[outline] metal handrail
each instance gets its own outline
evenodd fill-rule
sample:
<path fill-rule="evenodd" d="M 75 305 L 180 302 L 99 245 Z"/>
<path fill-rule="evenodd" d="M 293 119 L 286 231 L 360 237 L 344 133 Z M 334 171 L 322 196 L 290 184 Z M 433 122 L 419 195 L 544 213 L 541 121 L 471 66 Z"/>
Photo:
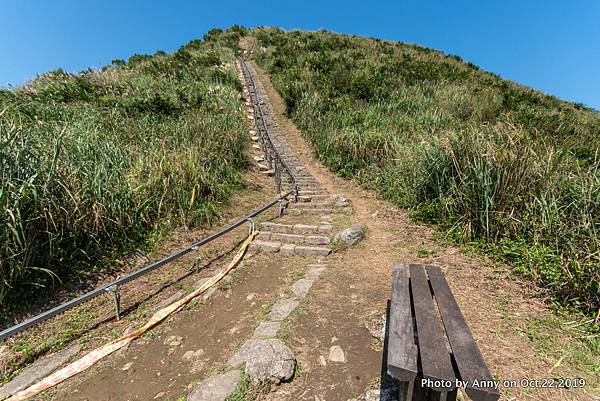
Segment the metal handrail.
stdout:
<path fill-rule="evenodd" d="M 119 299 L 118 291 L 120 286 L 173 261 L 226 234 L 247 222 L 253 223 L 253 218 L 274 206 L 280 203 L 290 195 L 297 197 L 298 191 L 295 175 L 277 150 L 273 143 L 264 121 L 264 116 L 260 104 L 252 99 L 252 105 L 255 115 L 260 115 L 261 126 L 256 122 L 257 131 L 262 139 L 263 148 L 265 152 L 265 138 L 269 148 L 273 153 L 277 160 L 284 168 L 292 179 L 292 188 L 284 194 L 279 194 L 279 183 L 277 189 L 278 195 L 275 199 L 259 208 L 238 221 L 219 231 L 189 245 L 164 258 L 150 264 L 136 271 L 130 273 L 110 283 L 97 288 L 78 297 L 55 307 L 0 332 L 0 340 L 6 339 L 33 326 L 64 312 L 78 305 L 107 292 L 112 292 L 115 296 L 117 320 L 120 318 Z M 248 90 L 252 97 L 256 97 L 256 89 L 253 78 L 244 59 L 240 59 L 240 63 L 248 87 L 253 88 Z"/>

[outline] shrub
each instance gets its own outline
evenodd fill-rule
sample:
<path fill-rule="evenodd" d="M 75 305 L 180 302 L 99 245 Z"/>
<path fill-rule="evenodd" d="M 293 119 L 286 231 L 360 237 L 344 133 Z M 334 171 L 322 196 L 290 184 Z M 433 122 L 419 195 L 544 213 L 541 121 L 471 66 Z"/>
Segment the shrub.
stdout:
<path fill-rule="evenodd" d="M 438 225 L 458 241 L 474 244 L 512 264 L 516 273 L 530 278 L 549 291 L 554 300 L 592 314 L 600 307 L 598 285 L 600 278 L 600 116 L 595 112 L 504 80 L 460 59 L 418 46 L 319 32 L 283 31 L 275 28 L 261 28 L 251 32 L 259 43 L 255 58 L 270 74 L 287 107 L 288 112 L 312 144 L 320 160 L 341 175 L 354 177 L 358 182 L 401 206 L 410 208 L 418 219 Z"/>

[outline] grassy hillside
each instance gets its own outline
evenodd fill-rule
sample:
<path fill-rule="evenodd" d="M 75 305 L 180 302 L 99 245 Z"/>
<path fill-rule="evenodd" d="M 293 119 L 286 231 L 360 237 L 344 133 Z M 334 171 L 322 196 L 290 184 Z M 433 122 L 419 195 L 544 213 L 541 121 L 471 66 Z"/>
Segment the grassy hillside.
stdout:
<path fill-rule="evenodd" d="M 510 263 L 516 273 L 530 278 L 546 290 L 553 300 L 593 314 L 599 306 L 600 249 L 600 115 L 578 104 L 568 103 L 502 79 L 456 57 L 418 46 L 319 32 L 285 31 L 267 28 L 252 31 L 256 43 L 254 58 L 271 76 L 275 86 L 285 100 L 289 114 L 311 142 L 319 159 L 340 175 L 351 177 L 401 206 L 411 208 L 418 219 L 439 225 L 453 240 L 473 245 Z"/>
<path fill-rule="evenodd" d="M 222 45 L 235 43 L 238 35 L 231 32 L 227 35 L 208 36 L 208 42 L 193 41 L 171 54 L 157 52 L 154 56 L 134 55 L 126 62 L 118 60 L 101 70 L 89 70 L 75 75 L 59 70 L 43 74 L 24 87 L 0 92 L 0 296 L 3 312 L 7 312 L 17 301 L 62 280 L 95 272 L 103 267 L 103 261 L 140 244 L 158 229 L 207 224 L 218 214 L 222 203 L 234 191 L 244 186 L 239 172 L 245 167 L 244 149 L 246 141 L 244 120 L 239 99 L 241 89 L 237 78 L 233 50 Z"/>

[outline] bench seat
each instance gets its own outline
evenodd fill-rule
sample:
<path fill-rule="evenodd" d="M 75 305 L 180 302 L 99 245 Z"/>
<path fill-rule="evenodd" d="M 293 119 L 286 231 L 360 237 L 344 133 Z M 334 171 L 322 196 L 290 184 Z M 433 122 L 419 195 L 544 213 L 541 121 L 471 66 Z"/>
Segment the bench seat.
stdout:
<path fill-rule="evenodd" d="M 475 401 L 496 401 L 500 397 L 497 385 L 485 363 L 469 328 L 440 268 L 415 264 L 406 265 L 398 263 L 393 266 L 392 291 L 389 312 L 387 360 L 388 373 L 401 382 L 400 401 L 409 400 L 456 400 L 457 387 L 462 387 L 468 396 Z"/>

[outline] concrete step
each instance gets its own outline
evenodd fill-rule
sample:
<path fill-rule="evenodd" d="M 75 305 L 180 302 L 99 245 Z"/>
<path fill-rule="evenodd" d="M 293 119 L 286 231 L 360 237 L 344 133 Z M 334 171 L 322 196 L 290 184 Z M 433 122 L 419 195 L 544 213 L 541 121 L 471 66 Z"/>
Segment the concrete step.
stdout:
<path fill-rule="evenodd" d="M 316 209 L 303 209 L 291 208 L 290 210 L 289 208 L 289 213 L 293 215 L 325 215 L 330 214 L 332 213 L 332 209 L 320 209 L 322 208 Z"/>
<path fill-rule="evenodd" d="M 309 245 L 328 245 L 331 241 L 330 237 L 322 235 L 304 235 L 294 234 L 280 233 L 261 231 L 257 237 L 258 240 L 263 241 L 280 242 L 283 244 L 293 244 L 300 245 L 304 244 Z"/>
<path fill-rule="evenodd" d="M 317 256 L 325 256 L 329 255 L 332 251 L 331 249 L 326 247 L 310 246 L 298 245 L 290 244 L 286 244 L 281 247 L 280 253 L 287 255 Z"/>
<path fill-rule="evenodd" d="M 331 224 L 312 225 L 300 224 L 286 224 L 267 222 L 261 223 L 261 232 L 279 233 L 290 234 L 308 235 L 315 234 L 328 234 L 332 232 L 333 228 Z"/>
<path fill-rule="evenodd" d="M 305 202 L 299 203 L 292 204 L 292 208 L 301 209 L 328 209 L 332 209 L 332 204 L 325 203 Z"/>
<path fill-rule="evenodd" d="M 256 239 L 250 244 L 249 249 L 252 250 L 259 252 L 269 252 L 273 253 L 279 251 L 282 245 L 280 242 L 257 240 Z"/>
<path fill-rule="evenodd" d="M 324 202 L 330 199 L 330 195 L 299 195 L 298 200 L 300 202 Z"/>
<path fill-rule="evenodd" d="M 298 192 L 299 196 L 308 196 L 319 195 L 323 195 L 327 194 L 327 191 L 323 189 L 315 190 L 305 190 L 298 188 Z"/>

